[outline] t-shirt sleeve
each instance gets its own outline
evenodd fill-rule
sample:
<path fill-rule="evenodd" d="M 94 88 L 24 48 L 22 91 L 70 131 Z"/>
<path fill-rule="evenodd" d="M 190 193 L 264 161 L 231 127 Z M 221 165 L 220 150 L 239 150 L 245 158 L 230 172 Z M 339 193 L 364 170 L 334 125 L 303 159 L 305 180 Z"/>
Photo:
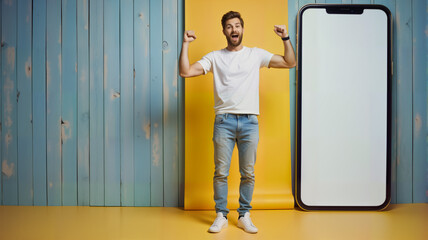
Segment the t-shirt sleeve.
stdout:
<path fill-rule="evenodd" d="M 213 60 L 214 60 L 213 56 L 213 52 L 209 52 L 211 53 L 206 54 L 202 59 L 198 61 L 202 66 L 204 70 L 204 74 L 208 74 L 206 73 L 212 71 Z"/>
<path fill-rule="evenodd" d="M 271 58 L 275 55 L 263 49 L 257 48 L 258 56 L 259 54 L 260 64 L 260 68 L 264 67 L 268 67 L 271 59 Z"/>

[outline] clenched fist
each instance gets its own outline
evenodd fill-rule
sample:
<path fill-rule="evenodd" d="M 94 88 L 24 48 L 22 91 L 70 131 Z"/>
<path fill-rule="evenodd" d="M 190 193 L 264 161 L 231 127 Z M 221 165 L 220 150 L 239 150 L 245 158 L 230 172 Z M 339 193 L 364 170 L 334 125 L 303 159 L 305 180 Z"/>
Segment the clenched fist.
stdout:
<path fill-rule="evenodd" d="M 185 42 L 189 42 L 189 43 L 195 40 L 196 38 L 195 32 L 192 30 L 187 30 L 189 31 L 185 31 L 183 41 Z"/>
<path fill-rule="evenodd" d="M 274 28 L 274 32 L 279 36 L 282 38 L 287 37 L 288 35 L 288 33 L 285 25 L 275 25 Z"/>

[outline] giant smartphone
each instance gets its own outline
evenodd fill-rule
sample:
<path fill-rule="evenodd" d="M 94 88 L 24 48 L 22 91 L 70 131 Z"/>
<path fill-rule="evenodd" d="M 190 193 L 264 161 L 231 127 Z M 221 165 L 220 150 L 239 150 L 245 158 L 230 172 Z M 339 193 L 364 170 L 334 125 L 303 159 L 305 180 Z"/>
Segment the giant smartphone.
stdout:
<path fill-rule="evenodd" d="M 298 66 L 297 70 L 298 82 L 297 104 L 296 181 L 296 199 L 299 206 L 307 210 L 378 210 L 386 207 L 390 200 L 390 151 L 391 121 L 391 85 L 392 73 L 391 50 L 391 19 L 389 10 L 381 5 L 313 5 L 303 6 L 299 13 L 298 24 Z"/>

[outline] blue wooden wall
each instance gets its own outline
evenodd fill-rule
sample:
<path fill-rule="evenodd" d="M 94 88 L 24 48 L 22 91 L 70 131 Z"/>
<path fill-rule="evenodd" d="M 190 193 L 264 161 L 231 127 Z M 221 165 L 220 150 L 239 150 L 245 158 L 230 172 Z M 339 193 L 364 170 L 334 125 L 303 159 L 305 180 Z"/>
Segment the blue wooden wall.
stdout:
<path fill-rule="evenodd" d="M 298 10 L 306 4 L 314 3 L 375 4 L 381 4 L 387 6 L 391 11 L 393 23 L 393 77 L 392 132 L 392 184 L 391 188 L 392 198 L 391 203 L 413 203 L 428 202 L 428 162 L 427 153 L 428 145 L 427 98 L 428 76 L 427 53 L 428 36 L 425 31 L 428 27 L 428 0 L 422 0 L 294 0 L 288 0 L 288 12 L 289 30 L 293 45 L 296 46 L 296 29 Z M 290 105 L 291 113 L 295 112 L 295 103 L 296 75 L 295 70 L 290 70 Z M 291 127 L 291 138 L 295 139 L 295 129 Z M 293 141 L 292 152 L 292 159 L 294 159 L 295 147 Z M 291 117 L 291 126 L 295 125 L 295 118 Z M 361 36 L 362 38 L 371 36 Z"/>
<path fill-rule="evenodd" d="M 182 37 L 184 13 L 183 8 L 184 0 L 2 0 L 0 7 L 1 58 L 0 93 L 0 157 L 0 205 L 80 205 L 103 206 L 182 206 L 184 179 L 183 103 L 184 91 L 182 79 L 177 76 L 177 64 Z M 394 23 L 394 41 L 392 189 L 393 203 L 428 202 L 427 115 L 427 98 L 428 78 L 426 29 L 428 24 L 427 0 L 365 0 L 321 1 L 289 0 L 289 30 L 295 47 L 297 11 L 300 7 L 308 3 L 377 3 L 386 5 L 392 12 Z M 295 95 L 295 70 L 290 70 L 290 83 L 291 121 L 294 127 Z M 291 131 L 293 140 L 295 135 L 293 126 Z"/>
<path fill-rule="evenodd" d="M 182 0 L 2 0 L 0 11 L 1 55 L 1 69 L 0 154 L 1 158 L 0 205 L 50 205 L 133 206 L 183 206 L 184 169 L 183 162 L 183 81 L 178 76 L 177 60 L 182 37 L 184 13 Z"/>

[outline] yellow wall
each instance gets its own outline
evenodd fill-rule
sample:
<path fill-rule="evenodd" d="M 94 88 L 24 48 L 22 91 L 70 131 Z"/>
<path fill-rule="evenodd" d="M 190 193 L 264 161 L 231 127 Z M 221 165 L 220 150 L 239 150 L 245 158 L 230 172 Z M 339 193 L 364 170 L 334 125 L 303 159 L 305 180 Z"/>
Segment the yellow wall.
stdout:
<path fill-rule="evenodd" d="M 259 122 L 260 138 L 255 169 L 256 181 L 252 205 L 256 209 L 277 209 L 292 208 L 294 204 L 291 188 L 291 180 L 289 115 L 289 78 L 288 70 L 263 68 L 260 75 L 260 111 Z M 185 5 L 185 30 L 194 30 L 198 39 L 190 44 L 189 57 L 192 64 L 209 52 L 226 47 L 227 43 L 222 31 L 221 22 L 222 15 L 231 10 L 240 12 L 244 20 L 244 29 L 243 44 L 248 47 L 258 47 L 277 54 L 283 54 L 283 45 L 281 39 L 273 32 L 273 26 L 277 24 L 287 24 L 287 0 L 272 0 L 267 1 L 243 0 L 220 0 L 214 1 L 186 0 Z M 204 76 L 185 79 L 185 209 L 214 209 L 212 181 L 214 172 L 212 133 L 214 121 L 213 77 L 211 72 Z M 230 172 L 228 207 L 235 210 L 238 206 L 239 187 L 238 152 L 235 146 Z"/>

